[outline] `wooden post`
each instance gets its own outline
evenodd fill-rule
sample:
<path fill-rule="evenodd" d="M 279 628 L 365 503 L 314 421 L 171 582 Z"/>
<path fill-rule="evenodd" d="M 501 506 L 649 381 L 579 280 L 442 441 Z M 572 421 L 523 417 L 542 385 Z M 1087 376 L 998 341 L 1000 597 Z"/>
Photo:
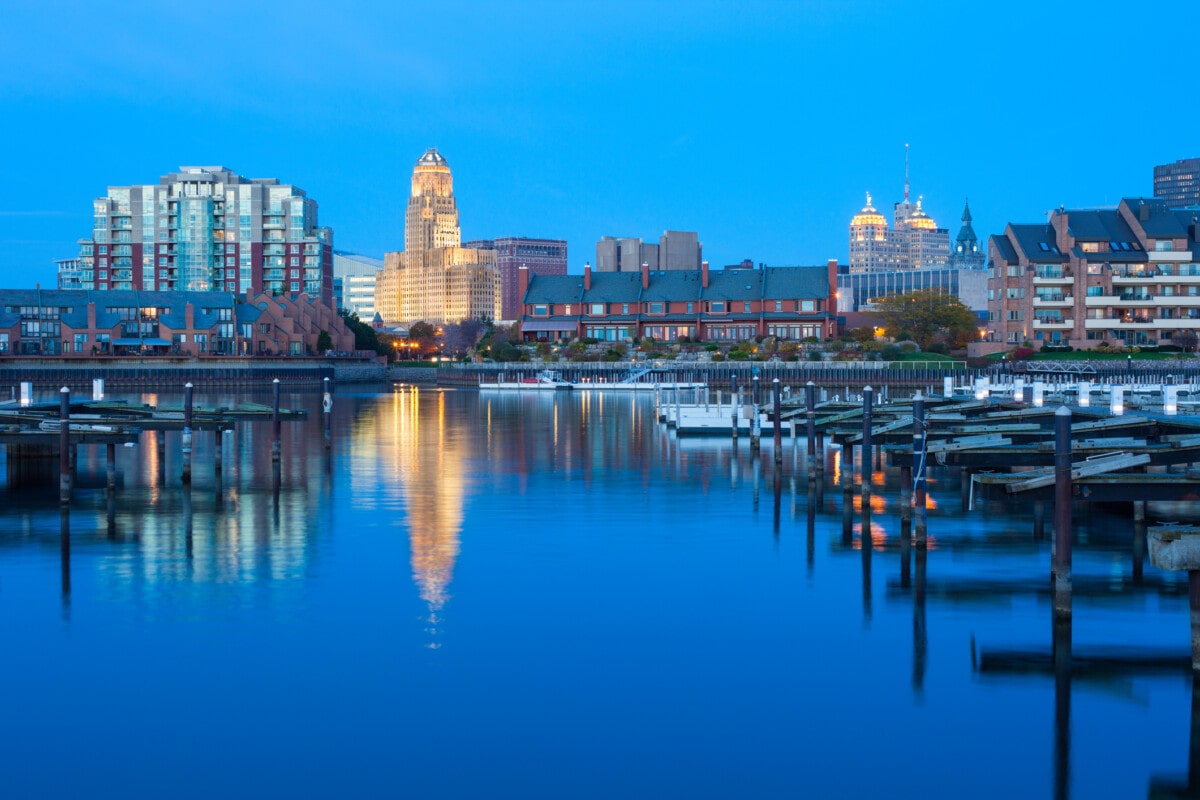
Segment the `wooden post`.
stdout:
<path fill-rule="evenodd" d="M 757 455 L 760 451 L 761 442 L 760 411 L 760 383 L 759 376 L 754 375 L 752 379 L 752 404 L 751 437 L 750 445 L 751 453 Z"/>
<path fill-rule="evenodd" d="M 862 442 L 860 464 L 862 507 L 865 525 L 869 517 L 869 504 L 872 491 L 872 469 L 873 463 L 872 434 L 873 390 L 871 386 L 864 386 L 863 394 Z"/>
<path fill-rule="evenodd" d="M 913 400 L 913 467 L 914 471 L 913 492 L 915 545 L 918 551 L 923 551 L 927 545 L 926 518 L 926 450 L 927 440 L 925 422 L 924 396 L 918 391 Z"/>
<path fill-rule="evenodd" d="M 214 446 L 214 474 L 219 477 L 223 471 L 223 453 L 224 435 L 226 431 L 222 428 L 218 428 L 214 434 L 215 439 Z"/>
<path fill-rule="evenodd" d="M 1066 406 L 1062 406 L 1055 412 L 1055 493 L 1054 530 L 1055 540 L 1053 572 L 1054 586 L 1054 606 L 1056 614 L 1071 616 L 1071 533 L 1072 511 L 1071 507 L 1072 489 L 1071 464 L 1071 410 Z"/>
<path fill-rule="evenodd" d="M 778 378 L 774 378 L 772 391 L 774 463 L 779 467 L 782 463 L 782 430 L 780 382 Z"/>
<path fill-rule="evenodd" d="M 816 448 L 815 425 L 815 384 L 811 380 L 806 383 L 806 413 L 807 435 L 807 451 L 808 455 L 807 466 L 808 478 L 811 483 L 816 481 Z"/>
<path fill-rule="evenodd" d="M 278 464 L 281 459 L 281 428 L 280 405 L 280 380 L 277 378 L 273 380 L 273 403 L 272 410 L 273 430 L 274 436 L 272 444 L 272 462 Z"/>
<path fill-rule="evenodd" d="M 191 483 L 192 461 L 192 443 L 193 435 L 192 431 L 193 415 L 193 384 L 189 382 L 185 384 L 184 409 L 184 425 L 182 435 L 182 482 L 186 484 Z"/>
<path fill-rule="evenodd" d="M 327 377 L 323 379 L 324 387 L 323 399 L 324 437 L 325 446 L 327 449 L 331 447 L 332 437 L 331 421 L 333 404 L 330 379 Z"/>
<path fill-rule="evenodd" d="M 71 501 L 72 484 L 70 462 L 70 389 L 64 385 L 60 390 L 60 435 L 59 439 L 60 453 L 60 503 L 67 504 Z"/>

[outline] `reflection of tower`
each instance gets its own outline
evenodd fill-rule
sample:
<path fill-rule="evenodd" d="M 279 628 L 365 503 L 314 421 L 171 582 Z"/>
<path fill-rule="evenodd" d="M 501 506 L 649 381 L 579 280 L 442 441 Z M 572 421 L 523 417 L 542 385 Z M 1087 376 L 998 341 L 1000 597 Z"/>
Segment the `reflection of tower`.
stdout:
<path fill-rule="evenodd" d="M 434 614 L 450 599 L 447 590 L 459 550 L 459 536 L 463 523 L 465 440 L 449 433 L 445 425 L 445 394 L 437 393 L 436 399 L 413 388 L 398 395 L 395 450 L 406 510 L 413 575 L 421 596 Z M 434 400 L 435 407 L 429 408 L 428 400 Z"/>

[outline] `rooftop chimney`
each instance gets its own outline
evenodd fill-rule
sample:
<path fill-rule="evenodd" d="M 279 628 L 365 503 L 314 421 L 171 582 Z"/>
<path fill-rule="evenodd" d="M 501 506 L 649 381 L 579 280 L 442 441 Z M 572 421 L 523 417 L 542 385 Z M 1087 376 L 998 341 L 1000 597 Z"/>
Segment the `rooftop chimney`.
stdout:
<path fill-rule="evenodd" d="M 709 262 L 705 260 L 701 262 L 701 276 L 702 288 L 708 288 L 709 284 Z"/>
<path fill-rule="evenodd" d="M 527 293 L 530 277 L 530 273 L 526 265 L 521 265 L 518 270 L 518 287 L 519 301 L 523 306 L 525 297 Z"/>
<path fill-rule="evenodd" d="M 591 282 L 592 272 L 590 262 L 586 262 L 584 269 L 584 291 L 590 291 L 591 287 Z"/>
<path fill-rule="evenodd" d="M 643 262 L 641 266 L 642 284 L 643 291 L 644 290 L 649 288 L 649 266 L 647 262 Z"/>

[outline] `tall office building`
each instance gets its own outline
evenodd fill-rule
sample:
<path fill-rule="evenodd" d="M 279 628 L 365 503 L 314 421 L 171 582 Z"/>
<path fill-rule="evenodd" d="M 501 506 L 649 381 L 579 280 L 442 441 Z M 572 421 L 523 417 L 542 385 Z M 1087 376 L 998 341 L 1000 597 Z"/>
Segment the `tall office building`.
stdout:
<path fill-rule="evenodd" d="M 492 240 L 479 240 L 465 243 L 463 247 L 495 251 L 500 280 L 501 300 L 501 320 L 508 321 L 516 320 L 520 314 L 520 305 L 518 271 L 523 267 L 536 275 L 567 275 L 567 242 L 563 240 L 553 240 L 516 237 L 506 237 Z"/>
<path fill-rule="evenodd" d="M 332 308 L 332 229 L 318 227 L 317 204 L 302 190 L 274 179 L 244 178 L 221 166 L 186 166 L 159 179 L 159 184 L 112 187 L 94 202 L 94 229 L 90 238 L 80 240 L 80 288 L 87 289 L 222 291 L 242 293 L 297 294 L 304 292 Z"/>
<path fill-rule="evenodd" d="M 451 173 L 446 159 L 434 148 L 430 148 L 418 160 L 413 172 L 405 226 L 405 250 L 385 253 L 384 268 L 378 275 L 376 286 L 376 310 L 385 321 L 410 324 L 419 321 L 438 324 L 472 318 L 500 319 L 501 315 L 500 277 L 496 267 L 496 251 L 461 246 L 461 235 Z"/>
<path fill-rule="evenodd" d="M 1200 206 L 1200 157 L 1176 161 L 1172 164 L 1154 166 L 1153 177 L 1154 196 L 1163 200 L 1171 207 L 1178 208 L 1193 206 Z"/>
<path fill-rule="evenodd" d="M 596 269 L 600 272 L 638 272 L 645 263 L 651 271 L 680 270 L 699 270 L 702 262 L 702 246 L 696 232 L 676 231 L 667 230 L 663 233 L 657 244 L 644 242 L 641 238 L 603 236 L 596 246 Z"/>
<path fill-rule="evenodd" d="M 382 260 L 361 255 L 335 251 L 333 255 L 334 293 L 336 310 L 356 313 L 360 320 L 368 322 L 373 319 L 376 312 L 375 303 L 375 292 L 378 273 L 385 266 Z"/>
<path fill-rule="evenodd" d="M 946 265 L 951 252 L 948 229 L 939 228 L 923 209 L 921 196 L 915 203 L 910 201 L 910 186 L 908 170 L 908 146 L 906 145 L 903 201 L 894 204 L 894 226 L 889 228 L 885 218 L 873 207 L 870 193 L 867 193 L 867 205 L 852 218 L 849 228 L 849 268 L 852 273 L 882 270 L 935 268 Z"/>

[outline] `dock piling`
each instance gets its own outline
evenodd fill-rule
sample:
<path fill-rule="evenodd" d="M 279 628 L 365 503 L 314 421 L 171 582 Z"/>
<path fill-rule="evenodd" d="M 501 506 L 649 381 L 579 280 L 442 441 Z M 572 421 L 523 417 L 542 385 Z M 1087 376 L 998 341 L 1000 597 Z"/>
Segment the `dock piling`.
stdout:
<path fill-rule="evenodd" d="M 280 380 L 277 378 L 273 380 L 273 399 L 272 412 L 273 430 L 272 453 L 272 462 L 278 464 L 281 459 L 281 428 L 280 405 Z"/>
<path fill-rule="evenodd" d="M 914 524 L 915 544 L 918 551 L 923 551 L 927 546 L 926 513 L 926 448 L 927 440 L 925 424 L 925 403 L 923 395 L 918 391 L 913 400 L 913 502 L 915 514 Z"/>
<path fill-rule="evenodd" d="M 815 383 L 810 380 L 805 386 L 807 438 L 807 474 L 810 482 L 815 482 L 816 478 L 815 472 L 816 468 L 815 411 Z"/>
<path fill-rule="evenodd" d="M 741 399 L 736 374 L 732 374 L 730 378 L 731 384 L 730 394 L 731 414 L 731 434 L 735 455 L 738 436 L 738 419 L 740 400 Z"/>
<path fill-rule="evenodd" d="M 184 425 L 182 433 L 182 483 L 191 484 L 193 437 L 192 427 L 193 419 L 193 384 L 189 382 L 185 384 L 184 401 Z"/>
<path fill-rule="evenodd" d="M 781 415 L 781 403 L 780 382 L 778 378 L 773 378 L 772 398 L 773 412 L 773 429 L 774 463 L 779 467 L 782 463 L 782 431 L 783 425 Z"/>
<path fill-rule="evenodd" d="M 64 385 L 60 390 L 60 438 L 59 444 L 60 454 L 60 503 L 65 504 L 70 503 L 72 487 L 70 449 L 70 389 Z"/>
<path fill-rule="evenodd" d="M 869 523 L 869 507 L 872 490 L 873 447 L 872 449 L 873 401 L 874 393 L 872 387 L 868 385 L 863 388 L 863 400 L 862 439 L 860 463 L 862 509 L 864 524 L 864 536 Z"/>
<path fill-rule="evenodd" d="M 331 425 L 332 400 L 331 383 L 329 377 L 323 379 L 324 386 L 323 401 L 322 405 L 324 422 L 324 442 L 327 449 L 331 447 L 332 436 Z"/>
<path fill-rule="evenodd" d="M 1053 574 L 1054 586 L 1054 605 L 1056 614 L 1069 616 L 1071 612 L 1071 521 L 1072 517 L 1071 500 L 1072 493 L 1071 460 L 1071 410 L 1062 405 L 1055 413 L 1055 465 L 1054 556 Z"/>

